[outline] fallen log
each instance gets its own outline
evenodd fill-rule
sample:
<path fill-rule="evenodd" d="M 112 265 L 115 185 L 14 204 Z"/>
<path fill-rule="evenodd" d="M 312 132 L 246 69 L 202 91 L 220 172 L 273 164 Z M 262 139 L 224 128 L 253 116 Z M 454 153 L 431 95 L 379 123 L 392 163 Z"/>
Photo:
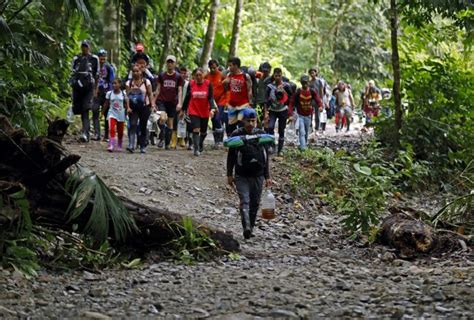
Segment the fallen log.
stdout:
<path fill-rule="evenodd" d="M 461 245 L 463 238 L 455 233 L 447 234 L 442 232 L 438 232 L 430 226 L 422 221 L 414 218 L 407 214 L 400 212 L 396 212 L 389 216 L 383 220 L 380 230 L 380 235 L 379 239 L 382 244 L 387 245 L 396 249 L 400 257 L 405 258 L 411 258 L 417 255 L 431 253 L 429 254 L 443 253 L 462 249 Z"/>
<path fill-rule="evenodd" d="M 121 196 L 121 200 L 132 215 L 141 233 L 129 239 L 129 243 L 145 247 L 151 247 L 171 241 L 176 236 L 173 230 L 170 226 L 175 225 L 180 225 L 183 219 L 183 215 L 159 208 L 146 206 L 133 201 L 125 197 Z M 233 238 L 230 232 L 223 230 L 212 228 L 197 220 L 193 220 L 193 225 L 204 232 L 215 241 L 226 251 L 239 251 L 239 242 Z"/>
<path fill-rule="evenodd" d="M 73 196 L 64 187 L 70 175 L 68 168 L 78 163 L 80 156 L 68 153 L 62 146 L 61 142 L 66 132 L 68 125 L 67 121 L 61 119 L 50 122 L 47 137 L 29 138 L 24 130 L 13 128 L 6 117 L 0 115 L 0 147 L 2 151 L 0 158 L 0 182 L 20 184 L 26 188 L 26 194 L 30 207 L 30 214 L 33 221 L 39 225 L 52 226 L 61 229 L 71 231 L 74 225 L 79 226 L 79 232 L 86 223 L 92 211 L 92 203 L 88 203 L 84 214 L 70 222 L 66 212 Z M 109 237 L 115 246 L 125 245 L 134 247 L 142 251 L 157 248 L 177 237 L 171 226 L 180 225 L 184 219 L 183 215 L 158 208 L 154 208 L 143 205 L 124 197 L 119 198 L 135 221 L 138 228 L 138 232 L 129 237 L 124 244 L 115 241 L 113 232 L 109 231 Z M 231 233 L 206 226 L 198 221 L 193 221 L 193 226 L 197 226 L 213 239 L 224 251 L 238 251 L 239 243 L 233 238 Z"/>

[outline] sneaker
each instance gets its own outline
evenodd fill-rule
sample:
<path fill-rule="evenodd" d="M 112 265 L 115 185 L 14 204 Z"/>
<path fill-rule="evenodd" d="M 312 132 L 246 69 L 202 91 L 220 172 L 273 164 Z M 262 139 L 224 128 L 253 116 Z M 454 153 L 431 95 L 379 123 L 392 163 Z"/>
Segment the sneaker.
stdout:
<path fill-rule="evenodd" d="M 146 152 L 146 148 L 142 148 L 144 147 L 140 148 L 140 152 L 141 154 L 145 154 Z"/>
<path fill-rule="evenodd" d="M 165 145 L 165 150 L 170 150 L 170 148 L 171 150 L 170 145 Z"/>
<path fill-rule="evenodd" d="M 194 150 L 194 156 L 199 156 L 200 154 L 201 153 L 197 150 Z"/>
<path fill-rule="evenodd" d="M 86 134 L 83 134 L 79 137 L 79 141 L 82 142 L 88 142 L 89 140 L 89 139 Z"/>
<path fill-rule="evenodd" d="M 129 146 L 129 147 L 126 148 L 126 150 L 130 153 L 134 153 L 134 149 Z"/>
<path fill-rule="evenodd" d="M 91 139 L 91 140 L 96 141 L 100 141 L 100 136 L 96 134 L 97 135 L 94 135 Z"/>
<path fill-rule="evenodd" d="M 250 229 L 245 229 L 243 233 L 243 235 L 245 239 L 249 239 L 250 238 L 252 233 Z"/>
<path fill-rule="evenodd" d="M 164 140 L 159 140 L 157 147 L 159 148 L 163 148 L 164 144 Z"/>

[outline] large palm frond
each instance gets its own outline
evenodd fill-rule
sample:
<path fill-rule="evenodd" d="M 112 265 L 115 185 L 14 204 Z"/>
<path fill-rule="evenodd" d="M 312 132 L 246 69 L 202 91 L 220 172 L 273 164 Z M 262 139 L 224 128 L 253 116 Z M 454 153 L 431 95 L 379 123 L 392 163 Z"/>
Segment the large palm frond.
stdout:
<path fill-rule="evenodd" d="M 93 207 L 83 231 L 93 237 L 98 244 L 104 243 L 109 235 L 110 228 L 113 228 L 113 239 L 123 242 L 130 234 L 139 231 L 133 218 L 123 204 L 104 183 L 102 179 L 90 170 L 84 167 L 77 165 L 66 184 L 66 189 L 73 193 L 71 202 L 67 211 L 70 222 L 75 220 L 85 213 L 87 208 Z"/>

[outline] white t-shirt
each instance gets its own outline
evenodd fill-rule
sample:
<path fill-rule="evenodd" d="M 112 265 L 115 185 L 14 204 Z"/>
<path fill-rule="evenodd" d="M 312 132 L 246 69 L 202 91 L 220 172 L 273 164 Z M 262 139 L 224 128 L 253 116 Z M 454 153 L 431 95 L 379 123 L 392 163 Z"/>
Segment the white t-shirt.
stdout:
<path fill-rule="evenodd" d="M 112 91 L 108 91 L 106 94 L 106 99 L 109 100 L 110 105 L 109 110 L 107 115 L 107 119 L 111 118 L 115 118 L 117 121 L 121 122 L 125 122 L 125 101 L 127 97 L 126 93 L 123 91 L 118 92 L 120 93 L 116 93 Z"/>

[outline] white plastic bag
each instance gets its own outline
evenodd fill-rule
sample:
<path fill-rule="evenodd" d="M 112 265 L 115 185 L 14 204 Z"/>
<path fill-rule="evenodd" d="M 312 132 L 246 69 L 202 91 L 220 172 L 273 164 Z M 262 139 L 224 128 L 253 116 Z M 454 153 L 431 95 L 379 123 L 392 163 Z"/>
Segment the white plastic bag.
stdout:
<path fill-rule="evenodd" d="M 180 138 L 185 138 L 186 136 L 186 123 L 184 119 L 182 119 L 178 121 L 177 133 L 177 137 Z"/>

